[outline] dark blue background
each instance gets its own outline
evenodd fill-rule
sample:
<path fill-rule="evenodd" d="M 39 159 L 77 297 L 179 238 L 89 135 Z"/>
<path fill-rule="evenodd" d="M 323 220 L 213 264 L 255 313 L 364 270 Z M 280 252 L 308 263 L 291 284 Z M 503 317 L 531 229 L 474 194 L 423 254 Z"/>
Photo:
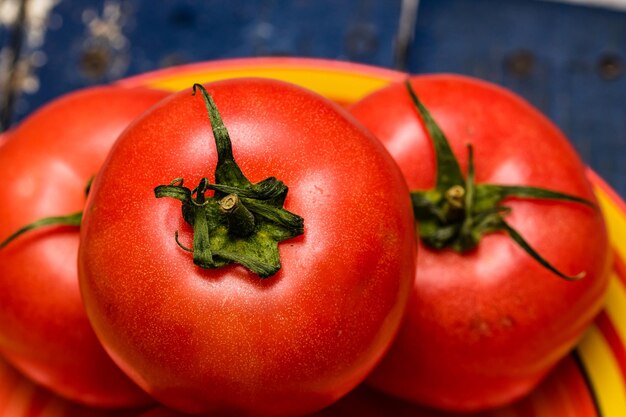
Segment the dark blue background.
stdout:
<path fill-rule="evenodd" d="M 172 65 L 231 57 L 280 55 L 331 58 L 388 67 L 394 67 L 394 49 L 402 0 L 261 0 L 257 1 L 201 0 L 166 1 L 128 0 L 121 2 L 63 0 L 53 9 L 43 46 L 36 48 L 45 54 L 46 61 L 31 69 L 40 86 L 37 92 L 17 93 L 10 109 L 3 109 L 13 123 L 50 99 L 68 91 Z M 609 182 L 622 196 L 626 196 L 626 151 L 626 77 L 624 70 L 626 51 L 626 12 L 531 0 L 421 0 L 414 37 L 406 53 L 407 70 L 411 72 L 454 72 L 472 75 L 501 84 L 521 94 L 550 117 L 570 138 L 587 163 Z M 95 16 L 103 17 L 106 4 L 122 4 L 118 21 L 122 42 L 90 34 L 86 23 Z M 3 28 L 0 32 L 1 45 L 15 45 L 20 28 Z M 22 57 L 34 52 L 26 45 L 21 48 Z"/>

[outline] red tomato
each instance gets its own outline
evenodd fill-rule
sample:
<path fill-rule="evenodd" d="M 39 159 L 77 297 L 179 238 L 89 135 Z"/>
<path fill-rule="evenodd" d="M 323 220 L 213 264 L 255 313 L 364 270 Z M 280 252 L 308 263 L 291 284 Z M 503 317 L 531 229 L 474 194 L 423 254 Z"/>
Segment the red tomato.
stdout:
<path fill-rule="evenodd" d="M 541 416 L 576 417 L 598 417 L 598 412 L 589 386 L 581 372 L 580 368 L 573 356 L 567 356 L 564 360 L 560 361 L 555 368 L 531 394 L 507 406 L 473 413 L 457 413 L 425 407 L 409 402 L 394 398 L 364 384 L 360 386 L 336 403 L 310 417 L 387 417 L 391 416 L 412 417 L 518 417 Z M 175 414 L 159 414 L 140 416 L 143 417 L 183 417 Z"/>
<path fill-rule="evenodd" d="M 147 413 L 146 408 L 136 408 L 123 410 L 115 409 L 92 408 L 78 403 L 72 402 L 55 395 L 41 386 L 36 385 L 7 364 L 4 359 L 0 358 L 0 415 L 4 417 L 143 417 Z"/>
<path fill-rule="evenodd" d="M 138 417 L 188 417 L 188 414 L 183 413 L 162 407 L 158 407 L 153 409 L 149 410 L 143 414 Z"/>
<path fill-rule="evenodd" d="M 578 203 L 508 197 L 503 203 L 513 211 L 505 218 L 542 256 L 563 272 L 574 275 L 584 270 L 586 276 L 575 283 L 563 280 L 539 264 L 502 232 L 487 234 L 475 249 L 461 254 L 449 249 L 435 250 L 420 242 L 417 275 L 406 319 L 392 349 L 370 378 L 372 385 L 396 396 L 440 408 L 465 411 L 483 409 L 507 403 L 529 392 L 566 353 L 571 350 L 600 308 L 606 288 L 610 263 L 606 229 L 600 211 Z M 546 188 L 595 201 L 591 186 L 585 176 L 585 167 L 562 133 L 533 107 L 511 93 L 489 83 L 453 75 L 414 76 L 410 81 L 418 95 L 448 138 L 452 149 L 466 171 L 468 154 L 467 144 L 473 144 L 476 183 L 523 185 Z M 370 95 L 350 109 L 383 143 L 398 163 L 412 191 L 434 188 L 436 167 L 433 145 L 404 85 L 396 84 Z"/>
<path fill-rule="evenodd" d="M 246 415 L 301 415 L 328 405 L 357 385 L 380 359 L 399 326 L 413 280 L 415 250 L 413 220 L 405 181 L 385 149 L 342 108 L 319 96 L 298 87 L 272 80 L 240 79 L 207 85 L 231 136 L 233 153 L 244 174 L 254 183 L 274 175 L 289 187 L 284 208 L 304 218 L 304 234 L 278 244 L 282 269 L 265 279 L 240 266 L 232 265 L 206 270 L 192 264 L 192 256 L 176 244 L 174 234 L 180 229 L 179 243 L 191 248 L 198 236 L 181 216 L 181 203 L 172 199 L 155 199 L 154 188 L 180 176 L 194 186 L 204 176 L 212 182 L 216 161 L 215 145 L 203 99 L 185 90 L 152 109 L 123 134 L 92 188 L 83 224 L 79 260 L 81 289 L 89 318 L 105 347 L 121 368 L 154 397 L 170 407 L 187 412 Z"/>
<path fill-rule="evenodd" d="M 149 398 L 116 367 L 102 348 L 91 328 L 81 302 L 76 268 L 79 234 L 78 227 L 54 226 L 28 232 L 7 245 L 0 254 L 0 350 L 12 364 L 32 379 L 61 395 L 86 404 L 108 407 L 132 406 L 149 402 Z M 0 206 L 0 242 L 20 228 L 44 217 L 68 214 L 81 211 L 85 203 L 85 188 L 91 177 L 95 175 L 116 138 L 134 117 L 165 96 L 164 92 L 114 87 L 98 87 L 70 94 L 49 104 L 29 117 L 8 134 L 0 149 L 0 170 L 5 182 L 5 198 Z"/>

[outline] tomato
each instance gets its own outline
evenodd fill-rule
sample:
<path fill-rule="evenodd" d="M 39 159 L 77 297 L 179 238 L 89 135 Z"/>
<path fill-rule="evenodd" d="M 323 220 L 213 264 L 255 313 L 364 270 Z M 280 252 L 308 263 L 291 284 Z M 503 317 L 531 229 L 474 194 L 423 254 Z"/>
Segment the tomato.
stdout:
<path fill-rule="evenodd" d="M 414 417 L 519 417 L 534 416 L 585 417 L 598 416 L 597 407 L 594 403 L 593 395 L 576 360 L 573 356 L 568 356 L 558 364 L 531 394 L 518 401 L 506 406 L 474 413 L 456 413 L 425 407 L 389 396 L 363 383 L 334 404 L 316 413 L 310 415 L 310 417 L 387 417 L 391 416 Z M 183 417 L 188 416 L 159 406 L 146 412 L 140 417 Z"/>
<path fill-rule="evenodd" d="M 95 408 L 69 401 L 54 394 L 42 387 L 35 384 L 6 363 L 4 359 L 0 358 L 0 415 L 8 417 L 143 417 L 148 412 L 146 407 L 121 410 L 117 409 Z"/>
<path fill-rule="evenodd" d="M 90 405 L 108 407 L 132 406 L 149 402 L 149 398 L 117 368 L 99 344 L 84 311 L 79 291 L 76 263 L 79 235 L 78 227 L 52 226 L 34 230 L 22 235 L 0 250 L 0 350 L 11 363 L 30 378 L 63 396 Z M 0 242 L 20 228 L 42 218 L 79 212 L 85 205 L 85 187 L 92 176 L 96 174 L 116 138 L 134 117 L 165 96 L 164 92 L 141 89 L 125 89 L 118 87 L 99 87 L 76 92 L 54 101 L 33 114 L 8 134 L 0 149 L 0 172 L 5 181 L 5 198 L 0 206 Z"/>
<path fill-rule="evenodd" d="M 571 350 L 600 308 L 606 290 L 610 261 L 605 225 L 600 210 L 575 202 L 515 197 L 507 197 L 494 215 L 499 231 L 485 235 L 477 246 L 461 252 L 448 248 L 436 249 L 420 240 L 415 282 L 405 321 L 391 350 L 369 379 L 371 384 L 393 395 L 439 408 L 463 411 L 484 409 L 507 403 L 529 392 L 564 355 Z M 468 169 L 469 143 L 474 153 L 473 173 L 477 187 L 494 188 L 483 184 L 541 187 L 596 202 L 593 191 L 585 175 L 585 167 L 562 133 L 540 113 L 514 94 L 489 83 L 454 75 L 430 75 L 411 77 L 411 85 L 445 135 L 464 172 Z M 399 165 L 411 190 L 429 190 L 435 187 L 437 166 L 431 136 L 405 86 L 397 84 L 374 93 L 353 106 L 350 111 L 380 139 Z M 587 276 L 573 283 L 562 279 L 524 251 L 511 237 L 504 224 L 505 217 L 507 226 L 517 231 L 533 249 L 558 270 L 570 276 L 583 272 Z M 436 220 L 420 224 L 420 235 L 429 234 Z"/>
<path fill-rule="evenodd" d="M 190 415 L 182 413 L 163 407 L 157 407 L 147 411 L 138 417 L 185 417 Z"/>
<path fill-rule="evenodd" d="M 561 361 L 531 394 L 507 406 L 473 413 L 454 413 L 422 406 L 395 398 L 385 394 L 367 385 L 363 384 L 336 403 L 318 413 L 314 414 L 315 417 L 348 417 L 352 416 L 367 417 L 386 417 L 391 416 L 420 417 L 517 417 L 538 416 L 585 417 L 598 416 L 597 407 L 579 366 L 574 358 L 570 356 Z M 151 414 L 141 417 L 183 417 L 173 414 Z"/>
<path fill-rule="evenodd" d="M 393 160 L 379 143 L 342 108 L 311 92 L 282 82 L 258 79 L 238 79 L 208 84 L 206 101 L 183 90 L 145 114 L 123 134 L 93 186 L 83 221 L 79 260 L 81 290 L 89 317 L 106 350 L 130 377 L 163 404 L 185 412 L 248 415 L 302 415 L 330 404 L 362 381 L 387 349 L 400 323 L 413 279 L 415 249 L 413 220 L 407 186 Z M 244 266 L 226 262 L 231 257 L 221 245 L 230 240 L 234 252 L 251 244 L 219 219 L 216 202 L 226 188 L 204 195 L 213 183 L 230 184 L 259 225 L 246 235 L 256 241 L 279 235 L 280 242 L 252 248 L 250 258 L 270 247 L 280 259 L 280 268 L 252 273 L 249 267 L 276 263 L 271 254 Z M 246 192 L 268 192 L 266 209 L 289 219 L 305 219 L 290 236 L 262 215 L 263 198 L 248 198 Z M 183 206 L 173 198 L 154 198 L 166 191 L 187 201 Z M 220 114 L 206 115 L 211 96 Z M 189 192 L 176 177 L 195 188 L 193 202 L 189 202 Z M 232 202 L 232 194 L 219 202 Z"/>

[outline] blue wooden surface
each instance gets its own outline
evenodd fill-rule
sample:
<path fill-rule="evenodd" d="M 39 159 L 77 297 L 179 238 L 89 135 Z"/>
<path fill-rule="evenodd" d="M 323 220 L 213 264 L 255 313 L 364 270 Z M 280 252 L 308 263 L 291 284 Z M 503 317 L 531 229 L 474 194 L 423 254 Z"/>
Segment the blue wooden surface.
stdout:
<path fill-rule="evenodd" d="M 38 52 L 38 63 L 30 69 L 32 77 L 39 82 L 39 88 L 17 94 L 11 120 L 15 123 L 40 105 L 65 92 L 176 64 L 233 57 L 279 55 L 319 57 L 346 60 L 388 67 L 394 65 L 394 45 L 401 9 L 401 0 L 261 0 L 257 1 L 199 0 L 125 1 L 61 0 L 50 13 L 43 46 L 26 45 L 21 51 L 24 58 Z M 588 164 L 601 174 L 622 196 L 626 196 L 626 76 L 626 12 L 529 0 L 421 0 L 414 40 L 407 50 L 408 70 L 412 72 L 454 72 L 472 75 L 498 83 L 518 92 L 542 110 L 565 131 Z M 10 44 L 11 29 L 0 27 L 0 46 Z"/>
<path fill-rule="evenodd" d="M 63 26 L 48 32 L 43 51 L 48 57 L 48 64 L 38 71 L 42 87 L 37 93 L 24 98 L 16 113 L 16 119 L 20 118 L 42 103 L 66 91 L 97 83 L 112 81 L 119 78 L 173 65 L 217 59 L 251 56 L 274 56 L 278 55 L 305 56 L 351 60 L 377 65 L 391 66 L 393 54 L 393 39 L 400 10 L 400 0 L 373 1 L 369 0 L 347 0 L 340 2 L 341 7 L 332 7 L 338 2 L 307 0 L 246 1 L 212 0 L 203 1 L 183 0 L 161 0 L 156 8 L 152 0 L 131 0 L 122 2 L 120 22 L 125 46 L 117 47 L 107 38 L 90 36 L 87 22 L 93 11 L 106 21 L 103 11 L 108 1 L 76 1 L 64 0 L 55 9 L 53 13 L 62 16 Z M 105 63 L 99 66 L 99 58 L 108 55 Z"/>

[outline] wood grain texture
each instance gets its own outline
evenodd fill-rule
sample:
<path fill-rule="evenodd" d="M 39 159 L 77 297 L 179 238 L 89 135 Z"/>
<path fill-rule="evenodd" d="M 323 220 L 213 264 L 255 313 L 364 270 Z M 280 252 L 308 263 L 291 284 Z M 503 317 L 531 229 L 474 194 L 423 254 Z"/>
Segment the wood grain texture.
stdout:
<path fill-rule="evenodd" d="M 395 42 L 400 20 L 402 0 L 293 0 L 256 0 L 231 2 L 227 0 L 165 0 L 155 3 L 148 0 L 48 0 L 54 7 L 46 16 L 42 44 L 26 44 L 21 53 L 21 86 L 7 110 L 11 122 L 16 122 L 44 103 L 66 92 L 90 85 L 105 83 L 151 70 L 190 62 L 249 56 L 301 56 L 345 60 L 387 67 L 402 61 L 410 72 L 455 72 L 487 79 L 516 91 L 548 115 L 570 138 L 587 163 L 611 184 L 622 196 L 626 196 L 626 105 L 626 11 L 537 0 L 420 0 L 416 29 L 403 61 L 394 57 Z M 10 44 L 14 30 L 0 20 L 0 43 L 4 51 Z M 0 58 L 0 81 L 7 75 Z M 18 0 L 0 0 L 0 11 L 5 3 L 22 3 Z M 7 85 L 0 85 L 0 94 L 7 95 Z"/>

